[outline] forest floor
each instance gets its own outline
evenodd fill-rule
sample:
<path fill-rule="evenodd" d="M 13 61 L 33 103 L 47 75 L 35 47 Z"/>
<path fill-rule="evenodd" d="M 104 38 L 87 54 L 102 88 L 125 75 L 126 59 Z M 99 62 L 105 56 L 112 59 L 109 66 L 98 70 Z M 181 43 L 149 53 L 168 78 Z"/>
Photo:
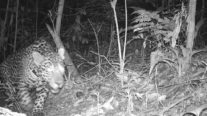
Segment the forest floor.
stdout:
<path fill-rule="evenodd" d="M 53 101 L 53 103 L 49 102 L 46 108 L 47 109 L 56 109 L 52 111 L 48 110 L 47 111 L 48 116 L 58 116 L 56 115 L 65 116 L 206 116 L 207 104 L 207 98 L 206 67 L 201 65 L 193 64 L 189 70 L 179 77 L 175 69 L 165 63 L 159 64 L 153 72 L 153 73 L 149 75 L 149 71 L 150 67 L 149 62 L 144 62 L 136 60 L 131 60 L 126 66 L 124 72 L 121 76 L 117 73 L 118 67 L 115 66 L 112 68 L 102 66 L 100 71 L 98 67 L 87 68 L 89 70 L 81 76 L 85 77 L 84 81 L 80 84 L 76 84 L 72 82 L 68 82 L 67 89 L 66 87 L 63 94 L 58 98 L 57 102 Z M 205 53 L 198 56 L 198 55 L 191 61 L 205 61 L 207 54 Z M 122 79 L 119 77 L 123 77 Z"/>

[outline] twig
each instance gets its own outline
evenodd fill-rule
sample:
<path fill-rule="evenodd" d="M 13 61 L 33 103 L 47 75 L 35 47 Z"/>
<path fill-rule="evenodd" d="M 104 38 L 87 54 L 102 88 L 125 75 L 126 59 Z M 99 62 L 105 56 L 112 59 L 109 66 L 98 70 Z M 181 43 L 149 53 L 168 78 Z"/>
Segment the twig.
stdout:
<path fill-rule="evenodd" d="M 98 34 L 99 33 L 103 23 L 101 25 L 97 32 L 96 32 L 94 27 L 91 21 L 88 19 L 89 22 L 92 28 L 96 39 L 97 45 L 98 54 L 99 54 L 100 54 L 99 48 L 100 49 L 99 45 Z M 100 56 L 98 55 L 99 63 L 99 73 L 100 71 L 101 64 L 100 57 Z"/>
<path fill-rule="evenodd" d="M 112 24 L 111 27 L 110 42 L 108 50 L 106 58 L 107 57 L 108 58 L 110 56 L 111 52 L 112 45 L 114 41 L 115 30 L 114 32 L 113 28 L 114 30 L 114 24 Z"/>
<path fill-rule="evenodd" d="M 115 22 L 116 30 L 117 34 L 116 32 L 117 36 L 117 38 L 119 53 L 120 67 L 120 72 L 122 72 L 121 69 L 122 53 L 120 52 L 122 52 L 120 40 L 119 31 L 118 21 L 116 11 L 115 11 L 117 0 L 114 0 L 110 2 L 111 4 L 112 10 L 113 8 Z"/>
<path fill-rule="evenodd" d="M 93 52 L 95 51 L 90 51 L 91 53 L 101 56 L 99 57 L 103 57 L 109 64 L 110 65 L 113 67 L 113 66 L 110 62 L 106 57 L 107 56 L 101 55 L 100 54 Z"/>
<path fill-rule="evenodd" d="M 185 100 L 193 96 L 191 95 L 189 95 L 175 102 L 169 106 L 164 108 L 159 114 L 161 115 L 159 116 L 164 116 L 164 113 L 176 105 Z"/>
<path fill-rule="evenodd" d="M 125 1 L 125 39 L 124 43 L 123 56 L 123 61 L 125 61 L 126 45 L 127 45 L 127 23 L 128 25 L 127 21 L 128 21 L 127 13 L 128 15 L 127 10 L 127 4 L 126 0 Z"/>
<path fill-rule="evenodd" d="M 13 52 L 17 51 L 16 50 L 16 44 L 17 38 L 17 34 L 18 30 L 17 32 L 18 26 L 18 14 L 19 4 L 19 0 L 17 0 L 16 14 L 16 19 L 15 32 L 14 45 Z"/>
<path fill-rule="evenodd" d="M 35 31 L 36 38 L 37 40 L 37 38 L 38 34 L 37 36 L 38 31 L 37 33 L 38 28 L 37 30 L 38 26 L 38 0 L 36 0 L 36 11 L 35 24 L 35 29 L 36 33 Z"/>
<path fill-rule="evenodd" d="M 8 0 L 6 10 L 4 22 L 2 26 L 1 27 L 0 40 L 0 49 L 6 40 L 5 39 L 7 38 L 4 38 L 6 29 L 6 26 L 8 18 L 8 14 L 9 10 L 10 0 Z"/>

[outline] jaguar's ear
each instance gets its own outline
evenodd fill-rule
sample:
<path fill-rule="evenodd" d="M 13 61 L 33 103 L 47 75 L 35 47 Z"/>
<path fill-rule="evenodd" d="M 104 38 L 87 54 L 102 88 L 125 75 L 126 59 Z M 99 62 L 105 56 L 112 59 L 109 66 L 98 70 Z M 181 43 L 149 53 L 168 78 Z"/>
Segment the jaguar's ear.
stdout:
<path fill-rule="evenodd" d="M 44 56 L 39 53 L 40 52 L 33 51 L 32 54 L 33 59 L 35 64 L 38 65 L 40 65 L 41 62 L 44 61 Z"/>
<path fill-rule="evenodd" d="M 65 54 L 65 49 L 63 48 L 59 48 L 58 51 L 58 53 L 62 59 L 63 61 L 65 59 L 64 52 Z"/>

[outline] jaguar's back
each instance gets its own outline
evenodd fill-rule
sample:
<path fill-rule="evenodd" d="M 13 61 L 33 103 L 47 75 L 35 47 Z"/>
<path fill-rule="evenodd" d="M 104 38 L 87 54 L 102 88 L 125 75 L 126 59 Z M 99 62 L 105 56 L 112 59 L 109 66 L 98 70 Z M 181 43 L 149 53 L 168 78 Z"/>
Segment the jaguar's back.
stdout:
<path fill-rule="evenodd" d="M 15 91 L 16 95 L 16 97 L 21 107 L 25 110 L 33 110 L 34 114 L 39 113 L 37 112 L 42 112 L 44 103 L 46 98 L 47 98 L 48 92 L 57 93 L 58 93 L 61 88 L 63 87 L 64 83 L 64 66 L 63 62 L 64 58 L 64 51 L 59 50 L 57 53 L 54 48 L 54 47 L 45 40 L 38 40 L 26 48 L 19 51 L 14 54 L 11 55 L 0 64 L 0 76 L 4 78 L 5 80 L 11 84 Z"/>

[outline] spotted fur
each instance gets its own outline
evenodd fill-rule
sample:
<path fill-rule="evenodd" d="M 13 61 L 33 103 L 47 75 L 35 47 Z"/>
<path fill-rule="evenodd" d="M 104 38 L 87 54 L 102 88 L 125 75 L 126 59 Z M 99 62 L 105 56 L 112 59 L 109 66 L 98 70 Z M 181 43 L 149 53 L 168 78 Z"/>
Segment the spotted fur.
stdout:
<path fill-rule="evenodd" d="M 0 64 L 0 76 L 2 76 L 7 82 L 11 84 L 12 87 L 15 91 L 15 96 L 22 109 L 26 111 L 32 111 L 34 115 L 36 114 L 43 113 L 43 110 L 44 104 L 49 92 L 54 93 L 59 93 L 64 84 L 64 77 L 65 73 L 63 61 L 64 60 L 63 55 L 65 53 L 60 51 L 56 52 L 54 48 L 47 41 L 43 40 L 38 40 L 26 48 L 21 50 L 10 56 Z"/>

